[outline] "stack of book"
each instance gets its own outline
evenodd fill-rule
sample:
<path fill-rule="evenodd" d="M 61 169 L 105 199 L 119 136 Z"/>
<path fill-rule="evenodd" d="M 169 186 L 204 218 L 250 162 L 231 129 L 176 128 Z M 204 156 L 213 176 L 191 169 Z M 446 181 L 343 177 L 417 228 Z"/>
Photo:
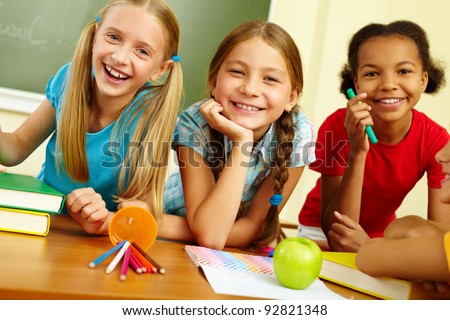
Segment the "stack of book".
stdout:
<path fill-rule="evenodd" d="M 55 214 L 60 213 L 63 207 L 65 199 L 65 195 L 34 177 L 25 175 L 6 173 L 0 173 L 0 230 L 5 231 L 23 233 L 44 236 L 48 234 L 50 223 L 50 214 Z"/>

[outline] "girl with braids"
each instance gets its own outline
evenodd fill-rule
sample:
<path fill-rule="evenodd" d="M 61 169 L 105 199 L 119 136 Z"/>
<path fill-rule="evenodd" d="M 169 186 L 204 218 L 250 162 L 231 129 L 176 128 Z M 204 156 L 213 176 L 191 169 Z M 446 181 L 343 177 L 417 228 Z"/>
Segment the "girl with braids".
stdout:
<path fill-rule="evenodd" d="M 314 151 L 312 147 L 314 132 L 312 125 L 298 109 L 297 103 L 302 92 L 303 84 L 302 66 L 299 51 L 291 37 L 277 24 L 259 21 L 249 21 L 236 28 L 221 43 L 209 67 L 208 82 L 211 98 L 197 103 L 183 111 L 176 126 L 173 143 L 178 157 L 179 171 L 173 174 L 166 185 L 164 198 L 165 212 L 186 217 L 194 239 L 198 244 L 220 250 L 225 246 L 256 248 L 266 245 L 282 236 L 278 216 L 300 178 L 305 165 L 314 160 Z"/>
<path fill-rule="evenodd" d="M 411 21 L 397 21 L 389 24 L 369 24 L 358 31 L 351 39 L 348 50 L 348 61 L 341 73 L 341 93 L 346 94 L 346 90 L 350 88 L 357 92 L 357 96 L 347 102 L 347 108 L 337 110 L 325 120 L 318 132 L 316 162 L 309 167 L 322 174 L 316 185 L 308 195 L 299 216 L 299 235 L 316 240 L 323 248 L 338 251 L 358 251 L 359 247 L 371 238 L 382 237 L 386 228 L 396 217 L 395 213 L 408 193 L 426 172 L 428 184 L 428 219 L 443 223 L 450 224 L 450 205 L 439 201 L 438 196 L 444 176 L 434 155 L 447 143 L 449 136 L 445 129 L 414 108 L 424 92 L 432 94 L 439 91 L 445 81 L 443 68 L 430 57 L 427 35 L 421 27 Z M 366 125 L 371 125 L 379 141 L 376 145 L 369 143 L 365 130 Z"/>
<path fill-rule="evenodd" d="M 8 166 L 17 165 L 51 135 L 46 150 L 46 159 L 38 178 L 66 194 L 66 210 L 88 233 L 107 234 L 110 219 L 117 209 L 136 199 L 147 201 L 156 217 L 162 216 L 164 182 L 166 177 L 172 129 L 175 123 L 182 90 L 182 73 L 177 54 L 179 42 L 179 25 L 174 13 L 163 0 L 112 0 L 101 10 L 98 18 L 87 25 L 79 40 L 71 63 L 62 67 L 47 85 L 46 98 L 36 111 L 13 133 L 0 133 L 0 163 Z M 166 80 L 163 84 L 153 84 L 159 77 L 168 72 Z"/>

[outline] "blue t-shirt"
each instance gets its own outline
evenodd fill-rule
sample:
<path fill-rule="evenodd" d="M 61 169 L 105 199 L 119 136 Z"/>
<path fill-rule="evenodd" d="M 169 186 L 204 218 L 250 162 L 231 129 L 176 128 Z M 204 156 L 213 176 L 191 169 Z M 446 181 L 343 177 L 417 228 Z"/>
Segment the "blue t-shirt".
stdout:
<path fill-rule="evenodd" d="M 123 115 L 117 120 L 98 132 L 92 133 L 86 133 L 86 153 L 89 172 L 89 181 L 81 183 L 72 181 L 63 169 L 58 172 L 56 168 L 55 158 L 56 140 L 56 132 L 59 128 L 59 121 L 63 105 L 64 91 L 67 84 L 70 63 L 61 68 L 53 78 L 49 81 L 46 91 L 46 97 L 52 104 L 56 111 L 56 130 L 51 137 L 47 145 L 45 161 L 37 178 L 67 195 L 74 190 L 79 188 L 92 187 L 95 191 L 101 195 L 106 204 L 107 209 L 111 211 L 117 211 L 117 205 L 114 196 L 117 195 L 118 180 L 120 171 L 132 136 L 137 124 L 139 117 L 137 117 L 123 130 L 112 138 L 113 129 L 117 121 L 121 121 L 126 120 L 127 116 Z M 136 101 L 147 91 L 142 91 L 127 108 L 132 108 L 128 114 L 132 114 L 137 105 Z"/>
<path fill-rule="evenodd" d="M 176 125 L 173 140 L 173 149 L 177 145 L 185 146 L 194 150 L 207 160 L 214 156 L 210 153 L 209 142 L 211 140 L 210 133 L 210 128 L 207 122 L 198 109 L 206 101 L 201 101 L 196 103 L 182 112 Z M 248 164 L 248 168 L 242 200 L 246 210 L 251 205 L 251 201 L 257 192 L 261 184 L 270 173 L 270 165 L 272 161 L 277 140 L 276 131 L 273 124 L 262 138 L 253 148 L 251 155 L 251 159 Z M 293 113 L 293 119 L 295 131 L 290 167 L 296 167 L 308 165 L 315 160 L 314 144 L 315 138 L 315 134 L 313 126 L 302 112 Z M 180 173 L 177 169 L 169 178 L 165 186 L 164 195 L 164 209 L 166 213 L 183 216 L 187 215 L 186 214 Z M 225 136 L 224 147 L 226 155 L 231 152 L 232 142 Z"/>

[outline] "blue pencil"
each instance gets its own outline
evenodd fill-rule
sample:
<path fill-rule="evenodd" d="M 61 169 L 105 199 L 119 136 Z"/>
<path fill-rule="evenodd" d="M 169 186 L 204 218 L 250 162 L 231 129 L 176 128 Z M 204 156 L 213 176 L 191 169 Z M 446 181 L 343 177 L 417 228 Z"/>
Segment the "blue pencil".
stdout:
<path fill-rule="evenodd" d="M 124 240 L 97 258 L 91 262 L 89 263 L 89 267 L 92 268 L 93 268 L 99 264 L 103 261 L 108 257 L 121 248 L 126 242 L 126 240 Z"/>

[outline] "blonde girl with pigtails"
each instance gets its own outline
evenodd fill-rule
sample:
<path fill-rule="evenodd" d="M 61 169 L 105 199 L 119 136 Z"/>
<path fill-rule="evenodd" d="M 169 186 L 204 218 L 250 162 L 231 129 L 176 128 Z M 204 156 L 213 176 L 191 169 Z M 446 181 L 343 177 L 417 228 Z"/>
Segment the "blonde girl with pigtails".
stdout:
<path fill-rule="evenodd" d="M 182 71 L 178 54 L 180 31 L 177 19 L 170 7 L 162 0 L 111 0 L 100 12 L 98 17 L 85 28 L 76 47 L 72 62 L 62 67 L 48 83 L 45 100 L 37 109 L 15 132 L 9 133 L 0 132 L 0 164 L 7 166 L 19 164 L 44 141 L 51 136 L 46 149 L 46 159 L 37 178 L 66 194 L 66 212 L 90 234 L 107 234 L 109 222 L 115 211 L 137 200 L 145 201 L 155 217 L 160 218 L 163 213 L 163 192 L 167 169 L 172 134 L 182 93 Z M 156 82 L 164 75 L 168 75 L 163 83 Z"/>

